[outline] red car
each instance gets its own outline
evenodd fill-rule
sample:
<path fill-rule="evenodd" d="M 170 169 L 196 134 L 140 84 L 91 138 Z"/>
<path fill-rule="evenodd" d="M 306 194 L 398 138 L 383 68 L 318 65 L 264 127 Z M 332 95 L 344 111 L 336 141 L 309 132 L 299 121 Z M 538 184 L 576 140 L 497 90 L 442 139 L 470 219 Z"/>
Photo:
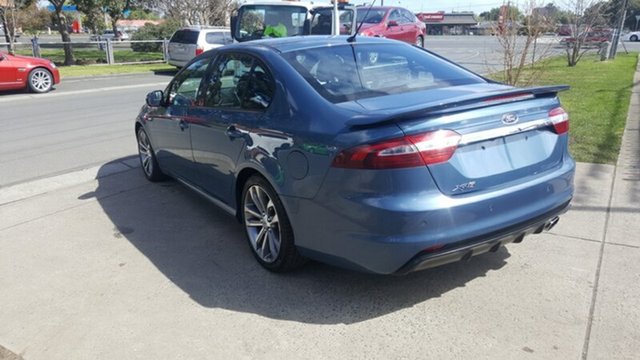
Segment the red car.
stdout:
<path fill-rule="evenodd" d="M 54 85 L 60 83 L 60 74 L 54 63 L 46 59 L 24 56 L 11 55 L 0 51 L 0 91 L 5 90 L 28 89 L 36 93 L 44 93 L 50 91 Z"/>
<path fill-rule="evenodd" d="M 359 35 L 365 36 L 382 37 L 398 40 L 417 45 L 423 48 L 426 34 L 426 25 L 408 10 L 400 7 L 370 7 L 358 7 L 357 16 L 357 25 L 362 24 L 359 31 Z"/>

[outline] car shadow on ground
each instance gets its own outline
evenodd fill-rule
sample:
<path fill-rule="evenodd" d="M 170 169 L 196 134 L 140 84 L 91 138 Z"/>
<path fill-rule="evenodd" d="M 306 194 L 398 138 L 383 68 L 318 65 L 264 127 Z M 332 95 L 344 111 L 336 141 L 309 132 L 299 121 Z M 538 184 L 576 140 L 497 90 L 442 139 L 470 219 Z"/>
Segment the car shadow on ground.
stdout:
<path fill-rule="evenodd" d="M 246 242 L 241 225 L 232 217 L 173 180 L 153 184 L 146 182 L 140 169 L 133 169 L 122 173 L 101 178 L 95 192 L 82 195 L 80 199 L 96 198 L 113 225 L 113 238 L 130 242 L 169 279 L 201 306 L 256 314 L 270 318 L 317 324 L 357 323 L 391 313 L 437 297 L 505 266 L 509 253 L 504 247 L 496 253 L 482 255 L 463 263 L 456 263 L 400 277 L 365 274 L 345 270 L 313 262 L 294 272 L 285 274 L 270 273 L 259 266 Z"/>

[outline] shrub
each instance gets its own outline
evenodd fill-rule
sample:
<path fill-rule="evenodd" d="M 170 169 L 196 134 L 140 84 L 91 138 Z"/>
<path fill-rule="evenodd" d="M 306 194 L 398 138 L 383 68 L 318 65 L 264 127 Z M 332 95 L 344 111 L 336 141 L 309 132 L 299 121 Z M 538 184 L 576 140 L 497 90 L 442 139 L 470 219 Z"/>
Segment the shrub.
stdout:
<path fill-rule="evenodd" d="M 180 23 L 176 21 L 172 21 L 168 20 L 159 25 L 149 24 L 151 23 L 146 24 L 133 34 L 131 38 L 133 40 L 158 40 L 169 39 L 176 30 L 180 27 Z M 131 46 L 134 52 L 162 52 L 162 44 L 158 42 L 159 43 L 132 43 Z"/>

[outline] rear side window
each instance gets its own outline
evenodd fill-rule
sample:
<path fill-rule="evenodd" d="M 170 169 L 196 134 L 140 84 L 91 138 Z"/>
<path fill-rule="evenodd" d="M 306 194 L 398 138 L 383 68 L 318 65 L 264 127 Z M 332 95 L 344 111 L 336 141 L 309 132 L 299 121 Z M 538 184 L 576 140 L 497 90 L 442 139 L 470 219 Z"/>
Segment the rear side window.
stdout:
<path fill-rule="evenodd" d="M 186 30 L 179 30 L 174 33 L 174 34 L 170 40 L 170 42 L 186 44 L 197 44 L 198 37 L 199 33 L 198 31 Z"/>
<path fill-rule="evenodd" d="M 284 54 L 285 59 L 326 99 L 333 102 L 339 102 L 415 91 L 486 82 L 482 78 L 472 73 L 422 50 L 403 44 L 354 44 L 301 50 Z"/>
<path fill-rule="evenodd" d="M 223 32 L 210 32 L 206 34 L 205 41 L 209 44 L 215 44 L 222 45 L 229 44 L 230 42 L 230 36 L 226 34 Z"/>

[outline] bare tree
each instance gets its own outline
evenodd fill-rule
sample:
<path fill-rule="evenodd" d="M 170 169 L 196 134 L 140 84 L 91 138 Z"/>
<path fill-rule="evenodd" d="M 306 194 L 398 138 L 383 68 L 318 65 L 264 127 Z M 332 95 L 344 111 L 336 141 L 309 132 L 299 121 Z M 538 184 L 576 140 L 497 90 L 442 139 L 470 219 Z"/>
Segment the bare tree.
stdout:
<path fill-rule="evenodd" d="M 8 52 L 14 55 L 15 49 L 16 30 L 19 28 L 16 12 L 18 10 L 26 8 L 33 4 L 33 0 L 0 0 L 0 24 L 4 30 L 4 39 L 7 44 Z"/>
<path fill-rule="evenodd" d="M 552 21 L 542 8 L 537 6 L 537 0 L 528 0 L 521 11 L 514 11 L 510 3 L 505 3 L 501 8 L 498 22 L 494 32 L 503 52 L 502 70 L 503 74 L 502 79 L 505 83 L 513 85 L 519 84 L 528 85 L 536 79 L 542 69 L 538 67 L 533 67 L 526 72 L 527 78 L 523 78 L 524 71 L 528 64 L 535 62 L 536 58 L 540 59 L 549 54 L 552 43 L 539 44 L 538 40 L 542 34 L 550 29 Z"/>
<path fill-rule="evenodd" d="M 589 0 L 572 0 L 567 2 L 565 7 L 569 8 L 569 24 L 572 35 L 569 40 L 565 42 L 568 67 L 576 66 L 586 52 L 590 50 L 588 46 L 587 39 L 590 31 L 598 24 L 604 20 L 603 13 L 608 2 Z"/>
<path fill-rule="evenodd" d="M 227 25 L 227 21 L 230 16 L 230 12 L 235 2 L 234 0 L 147 0 L 143 2 L 150 8 L 156 9 L 163 13 L 168 17 L 176 19 L 181 19 L 185 25 Z"/>

